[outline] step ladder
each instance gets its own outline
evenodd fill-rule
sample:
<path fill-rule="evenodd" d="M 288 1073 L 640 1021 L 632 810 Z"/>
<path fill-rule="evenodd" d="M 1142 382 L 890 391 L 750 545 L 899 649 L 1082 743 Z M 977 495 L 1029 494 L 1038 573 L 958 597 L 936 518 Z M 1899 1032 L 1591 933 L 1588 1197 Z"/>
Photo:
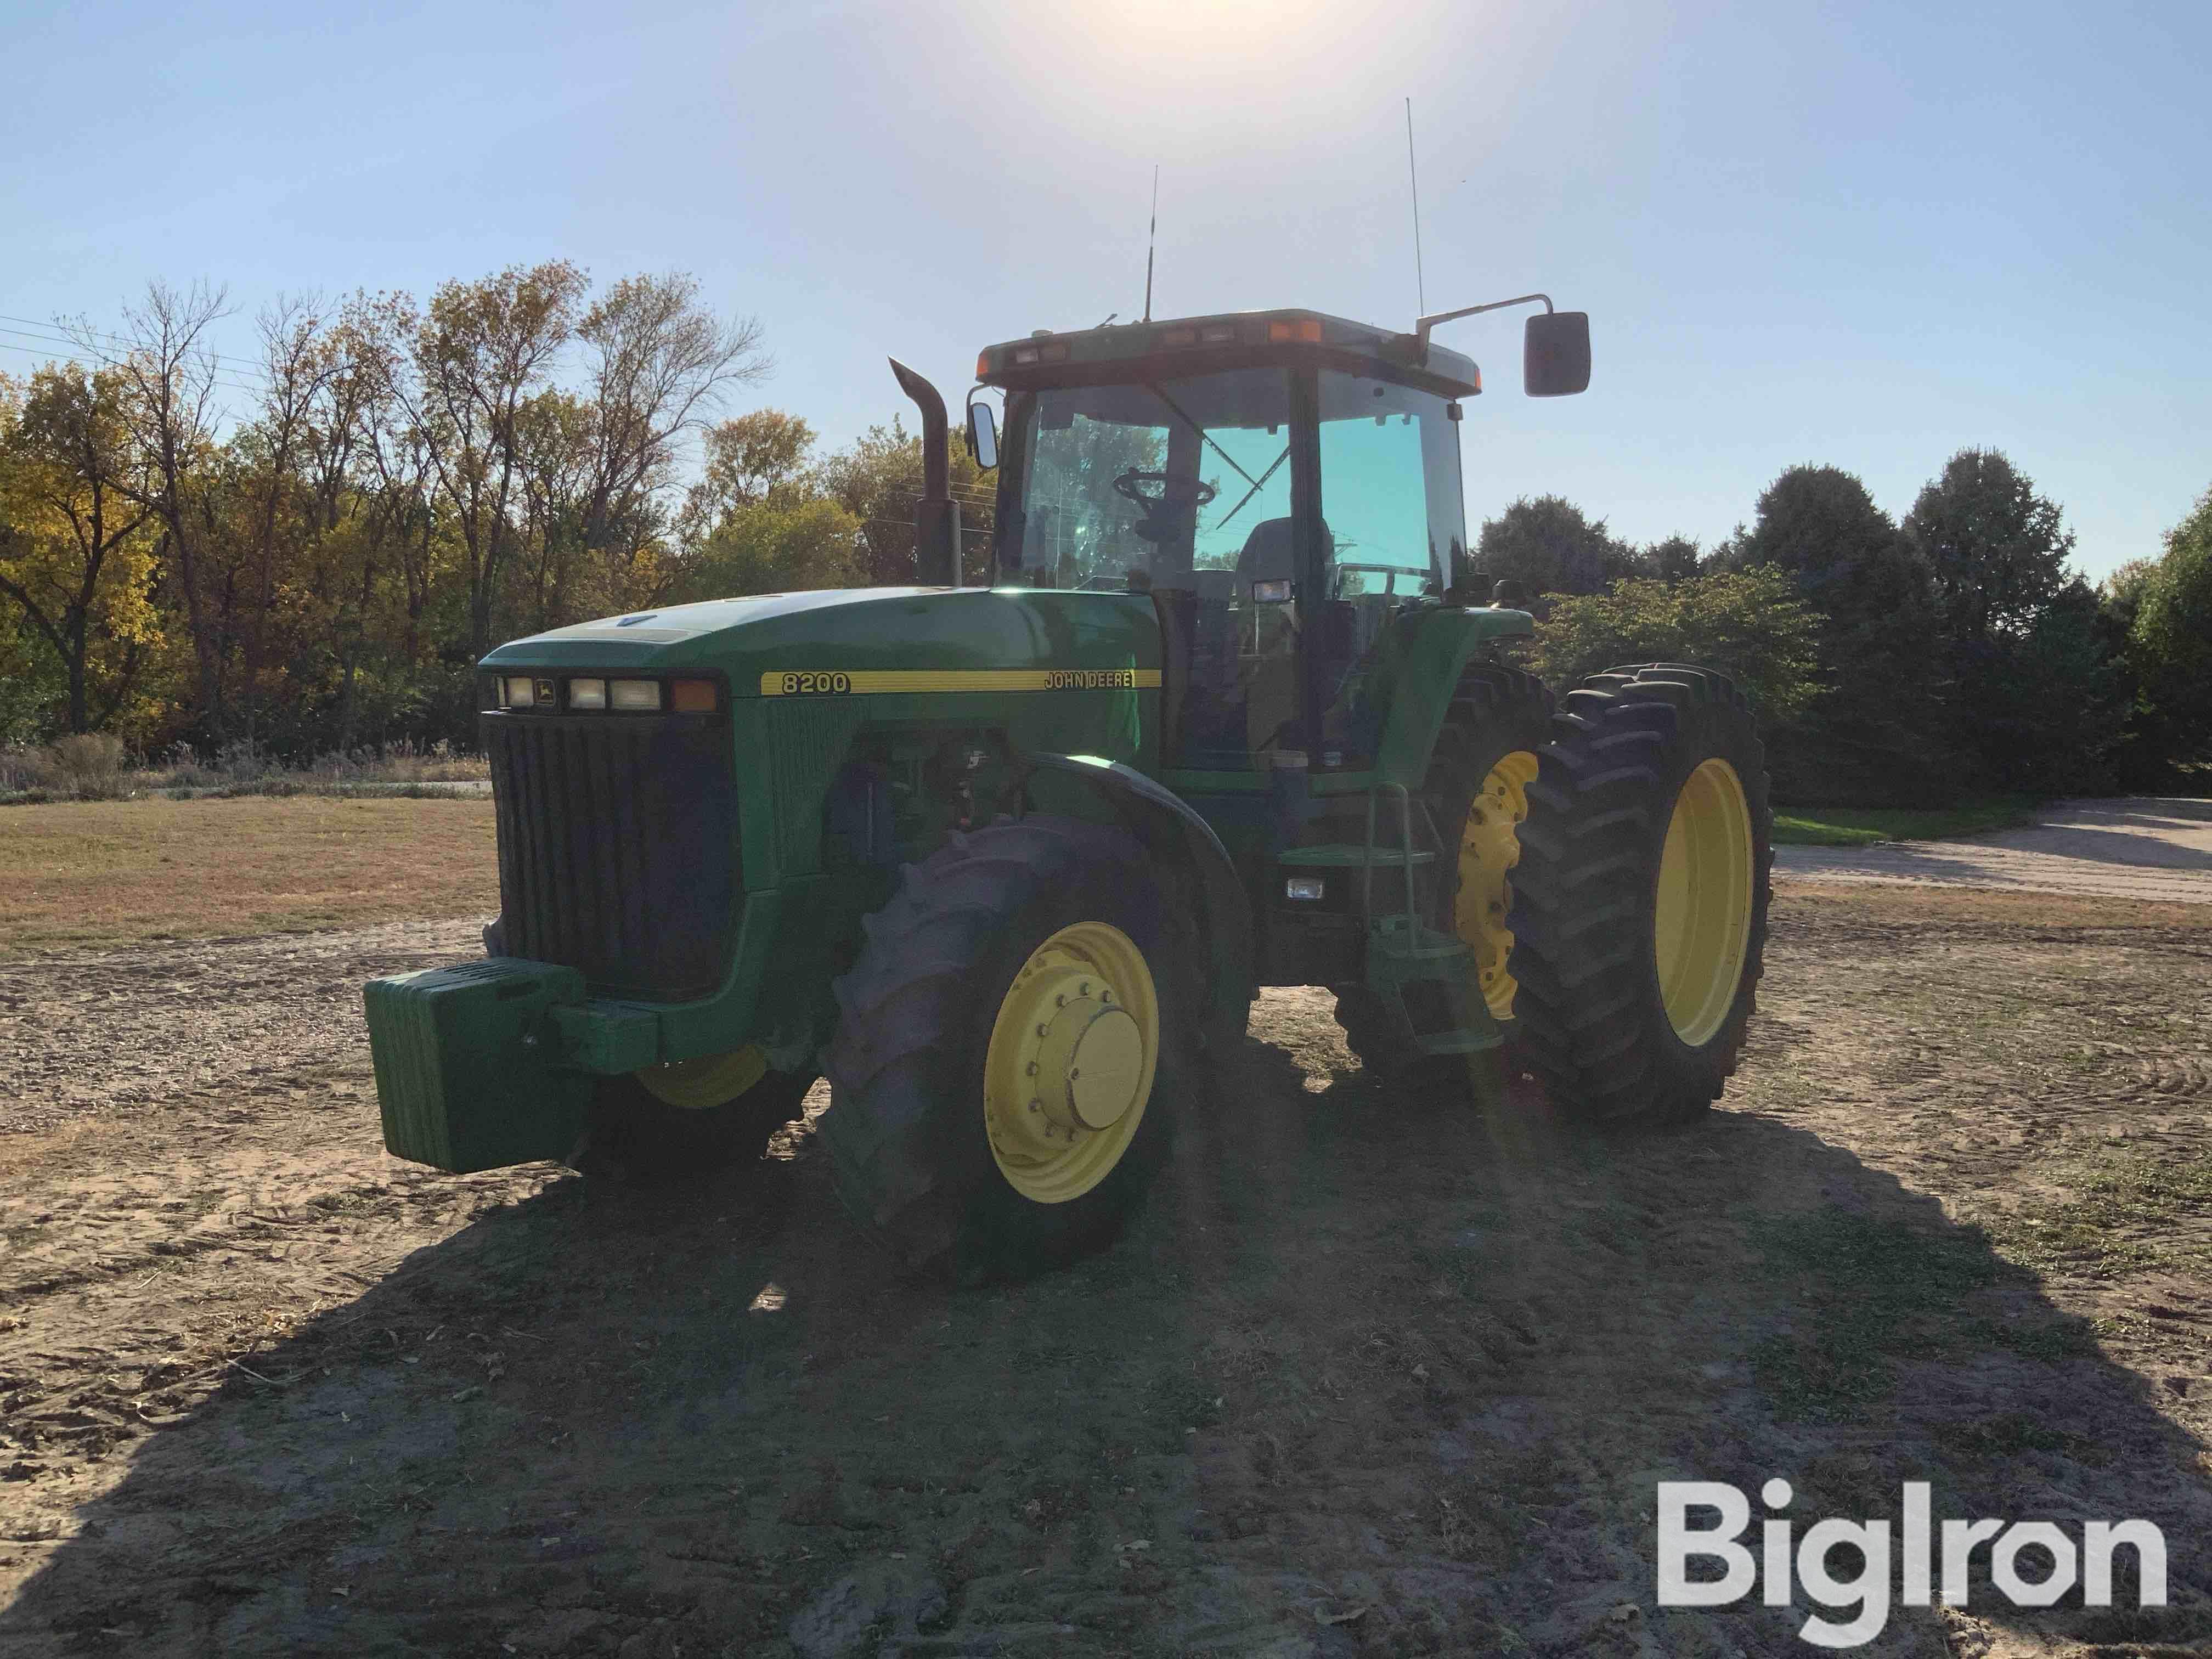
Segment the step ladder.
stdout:
<path fill-rule="evenodd" d="M 1299 849 L 1311 853 L 1358 853 L 1361 878 L 1361 918 L 1366 932 L 1366 979 L 1389 1013 L 1400 1038 L 1413 1050 L 1429 1055 L 1468 1054 L 1498 1048 L 1504 1039 L 1486 1004 L 1472 994 L 1473 951 L 1462 939 L 1424 925 L 1415 910 L 1414 869 L 1437 861 L 1437 852 L 1413 848 L 1409 790 L 1402 783 L 1381 783 L 1368 792 L 1364 848 Z M 1406 911 L 1376 915 L 1373 905 L 1373 875 L 1377 865 L 1394 865 L 1401 870 Z M 1385 790 L 1395 795 L 1398 810 L 1399 845 L 1394 850 L 1378 847 L 1376 836 L 1379 799 Z"/>

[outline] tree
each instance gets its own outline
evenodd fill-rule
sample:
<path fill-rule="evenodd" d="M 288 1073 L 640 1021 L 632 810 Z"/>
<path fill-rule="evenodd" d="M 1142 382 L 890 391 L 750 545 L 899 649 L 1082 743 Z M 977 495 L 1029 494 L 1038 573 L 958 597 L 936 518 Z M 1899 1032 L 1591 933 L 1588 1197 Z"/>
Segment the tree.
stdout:
<path fill-rule="evenodd" d="M 2000 451 L 1967 448 L 1955 453 L 1939 477 L 1924 486 L 1900 528 L 1929 566 L 1945 631 L 1952 640 L 1979 641 L 2024 633 L 2054 601 L 2071 580 L 2065 567 L 2075 538 L 2063 529 L 2062 508 L 2037 492 Z"/>
<path fill-rule="evenodd" d="M 756 319 L 721 320 L 700 301 L 698 283 L 686 274 L 622 279 L 594 302 L 576 329 L 588 355 L 585 482 L 576 527 L 602 592 L 648 591 L 656 584 L 653 570 L 639 567 L 655 549 L 666 520 L 660 503 L 676 465 L 676 444 L 685 432 L 708 428 L 702 413 L 735 386 L 757 383 L 772 374 L 774 364 L 760 349 L 763 330 Z"/>
<path fill-rule="evenodd" d="M 1650 575 L 1666 581 L 1680 580 L 1698 575 L 1703 557 L 1698 544 L 1689 537 L 1677 534 L 1644 547 L 1636 556 L 1636 562 Z"/>
<path fill-rule="evenodd" d="M 2184 764 L 2212 763 L 2212 490 L 2208 490 L 2182 522 L 2166 534 L 2165 555 L 2142 585 L 2141 597 L 2130 635 L 2129 658 L 2144 696 L 2163 728 L 2166 755 Z"/>
<path fill-rule="evenodd" d="M 1822 619 L 1802 602 L 1787 575 L 1764 568 L 1679 578 L 1626 578 L 1601 594 L 1558 596 L 1538 628 L 1532 664 L 1550 684 L 1563 689 L 1613 665 L 1655 660 L 1698 663 L 1728 672 L 1748 694 L 1763 723 L 1786 722 L 1803 715 L 1820 692 L 1817 642 Z"/>
<path fill-rule="evenodd" d="M 1531 598 L 1550 593 L 1595 593 L 1620 577 L 1638 574 L 1636 554 L 1610 534 L 1605 520 L 1590 520 L 1578 507 L 1556 495 L 1519 499 L 1480 528 L 1474 562 L 1496 580 L 1516 580 Z"/>
<path fill-rule="evenodd" d="M 0 593 L 15 605 L 31 637 L 52 651 L 66 686 L 64 721 L 69 732 L 84 732 L 112 721 L 131 691 L 146 649 L 158 631 L 147 592 L 153 563 L 143 462 L 132 445 L 125 409 L 125 379 L 112 368 L 89 373 L 72 365 L 39 369 L 21 398 L 0 383 Z"/>
<path fill-rule="evenodd" d="M 687 546 L 699 543 L 737 507 L 806 490 L 816 432 L 804 419 L 774 409 L 763 409 L 714 424 L 704 431 L 702 475 L 688 489 L 677 523 L 678 541 Z"/>
<path fill-rule="evenodd" d="M 2125 702 L 2098 627 L 2096 597 L 2065 568 L 2075 538 L 2063 527 L 2063 513 L 1997 450 L 1960 451 L 1922 491 L 1900 528 L 1930 569 L 1962 746 L 1977 758 L 1984 781 L 2002 787 L 2045 793 L 2099 788 L 2109 783 L 2107 757 L 2118 740 Z"/>
<path fill-rule="evenodd" d="M 769 501 L 741 503 L 726 514 L 690 558 L 662 603 L 753 594 L 854 586 L 866 580 L 858 521 L 836 501 L 817 497 L 793 501 Z"/>
<path fill-rule="evenodd" d="M 558 355 L 573 337 L 587 282 L 581 270 L 560 259 L 528 268 L 515 266 L 477 282 L 441 283 L 412 333 L 412 380 L 394 383 L 413 420 L 429 433 L 428 453 L 437 489 L 464 549 L 467 588 L 466 652 L 478 657 L 493 644 L 495 605 L 507 564 L 515 550 L 514 511 L 525 460 L 520 444 L 522 409 L 548 382 Z"/>
<path fill-rule="evenodd" d="M 914 520 L 924 484 L 921 439 L 908 433 L 896 416 L 889 426 L 872 426 L 862 438 L 823 461 L 817 473 L 821 485 L 859 524 L 860 556 L 869 585 L 908 585 L 916 580 Z M 951 447 L 950 489 L 961 505 L 963 580 L 972 582 L 989 580 L 996 476 L 984 474 L 959 442 Z"/>
<path fill-rule="evenodd" d="M 125 354 L 118 364 L 128 392 L 124 408 L 142 467 L 130 488 L 162 528 L 158 556 L 163 584 L 184 611 L 197 672 L 196 719 L 210 736 L 222 736 L 227 726 L 225 669 L 229 621 L 224 597 L 236 592 L 235 551 L 216 533 L 222 519 L 216 482 L 216 358 L 205 343 L 206 332 L 229 311 L 226 289 L 198 282 L 183 292 L 157 279 L 149 283 L 143 301 L 124 313 Z M 80 322 L 66 328 L 94 360 L 104 356 L 98 334 Z"/>
<path fill-rule="evenodd" d="M 1770 732 L 1770 758 L 1779 793 L 1795 801 L 1920 805 L 1954 789 L 1932 580 L 1925 563 L 1853 475 L 1831 466 L 1801 465 L 1784 471 L 1760 496 L 1753 526 L 1726 544 L 1715 562 L 1719 568 L 1772 568 L 1787 575 L 1807 605 L 1822 617 L 1819 644 L 1825 687 L 1802 716 Z"/>

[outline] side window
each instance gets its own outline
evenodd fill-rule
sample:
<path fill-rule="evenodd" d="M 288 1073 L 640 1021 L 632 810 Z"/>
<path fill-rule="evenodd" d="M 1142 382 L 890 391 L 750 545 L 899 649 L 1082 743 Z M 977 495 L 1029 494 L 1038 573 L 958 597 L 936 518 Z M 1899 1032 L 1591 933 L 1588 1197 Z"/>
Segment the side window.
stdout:
<path fill-rule="evenodd" d="M 1369 592 L 1385 586 L 1402 598 L 1418 596 L 1431 579 L 1441 589 L 1455 526 L 1437 522 L 1442 514 L 1432 509 L 1431 474 L 1435 465 L 1431 424 L 1450 430 L 1440 398 L 1389 383 L 1330 372 L 1322 375 L 1321 461 L 1323 514 L 1331 535 L 1340 583 L 1347 577 L 1352 591 Z"/>
<path fill-rule="evenodd" d="M 1322 684 L 1324 752 L 1335 751 L 1353 766 L 1371 757 L 1379 740 L 1380 712 L 1365 703 L 1364 688 L 1379 652 L 1389 649 L 1393 620 L 1402 610 L 1440 594 L 1449 579 L 1451 555 L 1464 539 L 1456 432 L 1443 398 L 1376 379 L 1325 371 L 1319 377 L 1322 514 L 1332 561 L 1329 589 L 1312 645 Z"/>

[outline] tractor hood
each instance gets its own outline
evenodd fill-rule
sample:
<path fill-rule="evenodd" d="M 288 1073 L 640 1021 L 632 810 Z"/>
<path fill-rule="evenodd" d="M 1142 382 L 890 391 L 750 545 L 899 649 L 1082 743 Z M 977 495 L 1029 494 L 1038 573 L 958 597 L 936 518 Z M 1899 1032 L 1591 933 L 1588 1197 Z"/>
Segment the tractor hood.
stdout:
<path fill-rule="evenodd" d="M 1152 600 L 1142 594 L 1043 590 L 900 587 L 805 592 L 714 600 L 631 613 L 556 629 L 502 645 L 482 659 L 484 669 L 712 670 L 725 674 L 733 696 L 775 695 L 781 675 L 867 672 L 877 675 L 1078 669 L 1137 670 L 1153 685 L 1160 663 L 1158 629 Z"/>

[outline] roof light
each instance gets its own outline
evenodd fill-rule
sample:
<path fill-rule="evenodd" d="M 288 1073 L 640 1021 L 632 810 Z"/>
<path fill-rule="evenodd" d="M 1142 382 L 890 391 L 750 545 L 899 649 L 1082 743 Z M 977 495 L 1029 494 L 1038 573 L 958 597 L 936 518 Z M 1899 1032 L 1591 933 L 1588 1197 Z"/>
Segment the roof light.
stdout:
<path fill-rule="evenodd" d="M 1066 361 L 1069 356 L 1069 348 L 1065 343 L 1043 345 L 1039 350 L 1040 362 L 1046 363 L 1054 363 Z"/>
<path fill-rule="evenodd" d="M 634 711 L 659 711 L 662 703 L 661 686 L 659 682 L 651 680 L 621 679 L 610 682 L 609 688 L 611 705 L 616 710 Z"/>
<path fill-rule="evenodd" d="M 567 706 L 572 709 L 605 709 L 607 702 L 607 690 L 605 679 L 595 678 L 572 678 L 568 683 Z"/>
<path fill-rule="evenodd" d="M 1235 342 L 1237 331 L 1234 324 L 1220 323 L 1203 326 L 1199 332 L 1201 343 L 1223 343 Z"/>
<path fill-rule="evenodd" d="M 1159 343 L 1164 347 L 1185 347 L 1195 344 L 1197 341 L 1197 332 L 1194 328 L 1185 327 L 1168 330 L 1161 335 Z"/>
<path fill-rule="evenodd" d="M 1012 352 L 1012 361 L 1016 366 L 1025 366 L 1036 364 L 1038 360 L 1038 349 L 1033 346 L 1024 347 L 1017 346 Z"/>
<path fill-rule="evenodd" d="M 985 378 L 989 373 L 990 355 L 988 349 L 980 352 L 976 362 L 975 378 L 980 380 Z"/>
<path fill-rule="evenodd" d="M 1316 318 L 1296 320 L 1273 320 L 1268 325 L 1268 337 L 1270 343 L 1321 343 L 1322 337 L 1322 324 Z"/>

